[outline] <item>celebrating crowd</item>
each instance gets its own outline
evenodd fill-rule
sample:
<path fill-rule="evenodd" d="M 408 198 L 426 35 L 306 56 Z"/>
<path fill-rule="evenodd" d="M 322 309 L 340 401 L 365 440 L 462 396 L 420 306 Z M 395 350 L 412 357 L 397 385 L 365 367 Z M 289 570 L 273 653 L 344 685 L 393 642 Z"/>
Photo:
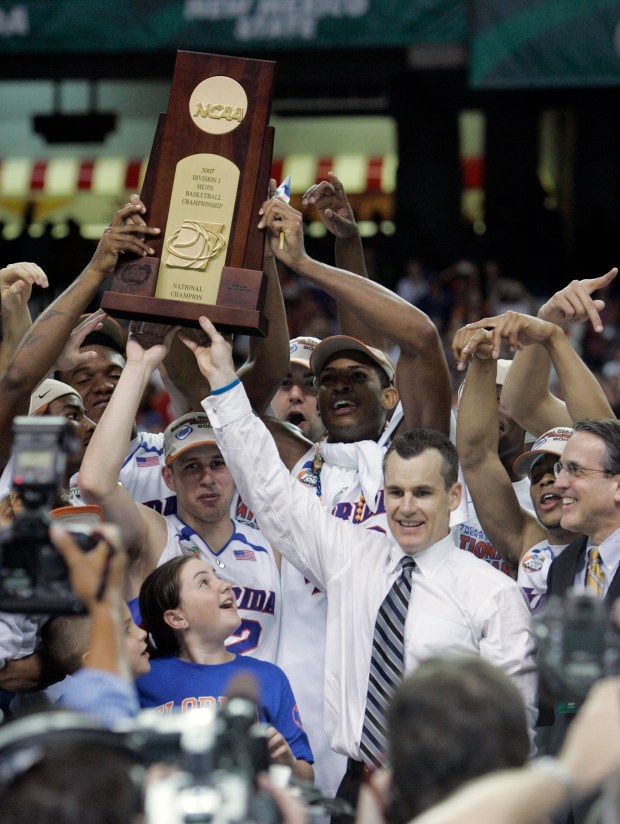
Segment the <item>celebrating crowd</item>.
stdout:
<path fill-rule="evenodd" d="M 570 343 L 573 324 L 588 324 L 596 335 L 603 331 L 601 291 L 614 281 L 618 270 L 572 282 L 544 303 L 535 317 L 512 310 L 462 326 L 452 341 L 453 371 L 463 374 L 455 410 L 450 372 L 440 333 L 430 318 L 413 303 L 368 278 L 360 235 L 341 183 L 333 174 L 304 195 L 335 239 L 335 267 L 310 258 L 304 247 L 302 214 L 276 196 L 266 200 L 255 219 L 265 235 L 268 336 L 251 338 L 247 361 L 236 369 L 230 340 L 215 329 L 206 313 L 197 329 L 132 322 L 127 332 L 102 310 L 84 314 L 122 255 L 147 256 L 161 228 L 149 226 L 147 206 L 136 195 L 113 217 L 87 267 L 33 322 L 27 309 L 32 288 L 48 285 L 37 263 L 14 263 L 0 271 L 3 331 L 0 383 L 0 512 L 6 529 L 24 506 L 14 472 L 12 422 L 16 415 L 65 416 L 74 430 L 76 447 L 51 507 L 51 540 L 66 562 L 86 615 L 0 614 L 0 687 L 7 716 L 32 705 L 65 707 L 95 714 L 108 727 L 144 708 L 166 715 L 223 706 L 233 680 L 243 674 L 252 680 L 259 720 L 267 724 L 270 761 L 356 807 L 361 783 L 368 783 L 358 809 L 359 820 L 481 821 L 493 809 L 494 821 L 528 821 L 564 804 L 560 820 L 583 821 L 595 790 L 620 761 L 620 688 L 613 678 L 599 684 L 582 710 L 541 688 L 533 614 L 543 613 L 552 596 L 574 590 L 610 604 L 620 591 L 620 427 L 602 387 Z M 291 330 L 279 284 L 293 273 L 337 302 L 340 333 L 319 340 Z M 162 434 L 139 431 L 135 423 L 143 396 L 155 372 L 164 380 L 177 416 Z M 84 555 L 63 525 L 94 523 L 95 549 Z M 504 772 L 440 803 L 465 782 L 505 768 Z M 595 750 L 602 728 L 610 741 Z M 552 369 L 559 391 L 549 390 Z"/>

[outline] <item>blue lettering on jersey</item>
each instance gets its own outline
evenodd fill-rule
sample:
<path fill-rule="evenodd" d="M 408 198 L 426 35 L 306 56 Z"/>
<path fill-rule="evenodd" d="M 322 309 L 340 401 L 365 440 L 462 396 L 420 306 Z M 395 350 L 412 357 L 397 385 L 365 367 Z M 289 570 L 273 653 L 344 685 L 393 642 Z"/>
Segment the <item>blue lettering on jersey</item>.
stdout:
<path fill-rule="evenodd" d="M 273 615 L 275 610 L 275 593 L 271 591 L 260 590 L 247 587 L 243 588 L 235 584 L 232 588 L 237 602 L 237 608 L 247 610 Z"/>
<path fill-rule="evenodd" d="M 337 504 L 333 509 L 331 514 L 336 517 L 343 520 L 349 521 L 353 520 L 358 506 L 358 502 L 349 502 L 345 501 Z M 381 490 L 379 496 L 376 510 L 371 509 L 367 504 L 365 504 L 360 518 L 354 522 L 359 523 L 363 523 L 374 516 L 385 513 L 384 490 Z M 379 531 L 384 532 L 386 531 L 380 527 Z"/>
<path fill-rule="evenodd" d="M 165 498 L 163 502 L 158 499 L 151 500 L 143 503 L 143 505 L 153 509 L 164 516 L 177 514 L 177 501 L 176 494 Z"/>
<path fill-rule="evenodd" d="M 346 521 L 350 520 L 354 508 L 352 503 L 348 502 L 342 502 L 337 504 L 332 511 L 333 516 Z"/>

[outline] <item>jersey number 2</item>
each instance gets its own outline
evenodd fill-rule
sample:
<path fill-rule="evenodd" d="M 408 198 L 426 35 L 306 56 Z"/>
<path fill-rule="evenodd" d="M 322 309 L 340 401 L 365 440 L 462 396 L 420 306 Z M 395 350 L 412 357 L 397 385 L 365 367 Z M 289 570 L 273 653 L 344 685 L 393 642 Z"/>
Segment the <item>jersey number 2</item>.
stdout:
<path fill-rule="evenodd" d="M 259 621 L 247 619 L 243 619 L 236 632 L 227 639 L 226 646 L 228 651 L 237 654 L 246 654 L 254 650 L 258 647 L 259 642 L 262 631 L 262 625 Z"/>

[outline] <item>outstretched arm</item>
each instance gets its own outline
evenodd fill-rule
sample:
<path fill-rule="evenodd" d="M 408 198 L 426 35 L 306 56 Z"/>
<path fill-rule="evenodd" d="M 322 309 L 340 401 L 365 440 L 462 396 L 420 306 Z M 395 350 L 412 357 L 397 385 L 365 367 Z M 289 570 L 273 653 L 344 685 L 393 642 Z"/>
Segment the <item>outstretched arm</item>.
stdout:
<path fill-rule="evenodd" d="M 2 316 L 2 344 L 0 350 L 0 374 L 3 372 L 19 343 L 32 324 L 28 303 L 31 294 L 33 283 L 46 289 L 48 285 L 47 276 L 37 264 L 29 262 L 12 263 L 0 271 L 0 296 Z"/>
<path fill-rule="evenodd" d="M 336 267 L 359 275 L 364 278 L 368 277 L 361 236 L 353 211 L 348 201 L 343 185 L 336 175 L 330 171 L 327 180 L 314 185 L 308 189 L 302 198 L 302 206 L 304 210 L 310 206 L 315 206 L 323 224 L 335 237 L 335 259 Z M 342 333 L 356 338 L 371 346 L 387 351 L 385 336 L 362 322 L 356 314 L 348 305 L 338 302 L 339 325 Z"/>
<path fill-rule="evenodd" d="M 403 427 L 426 426 L 448 432 L 451 401 L 451 388 L 446 360 L 437 329 L 425 314 L 386 288 L 358 275 L 322 264 L 308 257 L 303 246 L 303 227 L 300 213 L 288 205 L 277 201 L 267 201 L 262 205 L 259 227 L 266 228 L 274 254 L 292 269 L 324 290 L 340 303 L 346 304 L 363 322 L 380 334 L 388 333 L 390 340 L 401 348 L 397 385 L 403 406 L 404 416 Z M 284 231 L 285 243 L 280 251 L 278 237 Z"/>
<path fill-rule="evenodd" d="M 92 623 L 88 657 L 85 666 L 117 674 L 126 681 L 132 681 L 125 654 L 123 641 L 122 582 L 125 563 L 125 553 L 118 528 L 111 524 L 102 524 L 99 528 L 97 545 L 87 553 L 81 550 L 69 532 L 53 526 L 50 531 L 51 540 L 67 564 L 72 588 L 87 608 Z"/>
<path fill-rule="evenodd" d="M 533 344 L 540 344 L 548 354 L 556 370 L 570 419 L 566 425 L 571 426 L 574 421 L 586 418 L 613 417 L 613 412 L 597 380 L 573 348 L 560 327 L 541 319 L 509 311 L 503 315 L 492 318 L 486 318 L 465 328 L 473 335 L 478 328 L 492 329 L 493 357 L 498 357 L 502 339 L 507 340 L 512 350 L 520 350 Z M 541 419 L 537 421 L 538 427 L 545 425 L 545 429 L 532 428 L 531 423 L 520 414 L 515 419 L 524 427 L 537 436 L 557 425 L 563 425 L 563 421 Z M 465 363 L 475 348 L 468 343 L 462 349 L 460 364 Z"/>
<path fill-rule="evenodd" d="M 496 361 L 491 358 L 490 332 L 483 329 L 476 332 L 474 336 L 477 347 L 470 361 L 458 412 L 456 445 L 466 482 L 472 497 L 476 513 L 485 532 L 514 575 L 523 551 L 544 538 L 544 531 L 520 506 L 509 476 L 498 455 L 499 419 L 496 396 L 496 384 L 497 374 Z M 455 358 L 459 358 L 464 341 L 471 339 L 466 328 L 457 332 L 452 346 Z"/>
<path fill-rule="evenodd" d="M 70 681 L 60 700 L 61 706 L 95 715 L 104 726 L 111 726 L 120 720 L 137 714 L 139 706 L 125 648 L 122 586 L 125 563 L 125 554 L 117 528 L 109 524 L 101 524 L 97 537 L 99 541 L 92 551 L 85 553 L 75 543 L 69 533 L 57 528 L 50 529 L 50 538 L 67 564 L 73 590 L 81 598 L 89 613 L 91 628 L 87 659 L 85 664 Z"/>
<path fill-rule="evenodd" d="M 549 392 L 551 360 L 549 353 L 543 347 L 536 345 L 517 353 L 502 391 L 502 402 L 510 415 L 529 431 L 537 436 L 557 425 L 571 426 L 574 421 L 584 417 L 597 417 L 593 413 L 579 414 L 581 403 L 572 411 L 567 411 L 565 403 Z M 595 332 L 601 332 L 603 327 L 599 313 L 605 306 L 603 300 L 591 298 L 594 292 L 609 285 L 616 276 L 618 270 L 614 268 L 601 277 L 573 281 L 566 287 L 553 295 L 538 311 L 537 317 L 565 329 L 572 323 L 591 322 Z M 588 401 L 580 383 L 583 374 L 580 369 L 572 379 L 569 375 L 563 383 L 563 390 L 575 400 L 576 394 L 582 394 L 582 401 Z M 595 394 L 599 398 L 599 389 Z"/>
<path fill-rule="evenodd" d="M 96 294 L 103 281 L 113 272 L 120 252 L 127 251 L 142 255 L 149 254 L 148 235 L 157 235 L 160 230 L 125 222 L 133 215 L 140 213 L 144 206 L 131 204 L 118 212 L 105 232 L 90 263 L 76 279 L 37 319 L 21 342 L 0 379 L 0 433 L 10 432 L 12 418 L 27 411 L 31 393 L 47 375 L 56 362 L 81 314 Z M 10 451 L 11 441 L 2 436 L 0 440 L 0 459 L 6 460 Z M 142 234 L 146 236 L 146 240 L 141 239 Z"/>
<path fill-rule="evenodd" d="M 250 337 L 249 355 L 247 360 L 239 369 L 237 373 L 243 384 L 253 409 L 258 414 L 263 414 L 267 409 L 275 393 L 289 368 L 289 337 L 285 307 L 274 256 L 269 244 L 265 243 L 264 269 L 267 279 L 267 290 L 264 310 L 269 325 L 267 337 L 262 338 L 254 336 Z"/>
<path fill-rule="evenodd" d="M 328 179 L 312 186 L 302 195 L 302 206 L 304 210 L 314 205 L 325 228 L 335 236 L 336 266 L 366 277 L 367 273 L 361 238 L 353 211 L 348 201 L 343 184 L 331 170 L 328 174 Z"/>
<path fill-rule="evenodd" d="M 258 417 L 250 413 L 249 404 L 235 374 L 229 345 L 206 318 L 201 317 L 201 326 L 211 339 L 211 346 L 199 346 L 185 336 L 182 329 L 179 335 L 194 353 L 200 369 L 212 385 L 212 393 L 202 404 L 209 416 L 220 448 L 242 498 L 255 514 L 265 537 L 321 589 L 325 589 L 326 582 L 347 555 L 345 532 L 353 527 L 324 511 L 318 498 L 295 479 L 280 460 L 275 443 Z M 240 417 L 226 418 L 233 407 Z"/>
<path fill-rule="evenodd" d="M 289 366 L 289 341 L 285 308 L 274 258 L 270 246 L 266 243 L 263 264 L 267 285 L 264 313 L 268 322 L 268 334 L 263 338 L 256 336 L 250 336 L 248 360 L 238 369 L 238 375 L 243 383 L 253 408 L 259 415 L 266 411 Z M 209 383 L 200 372 L 192 355 L 179 340 L 175 338 L 165 362 L 167 376 L 177 390 L 187 401 L 189 409 L 201 410 L 201 400 L 210 393 Z M 190 336 L 199 344 L 207 341 L 203 332 L 191 330 Z M 270 180 L 270 191 L 275 191 L 275 180 Z"/>
<path fill-rule="evenodd" d="M 31 318 L 28 305 L 33 283 L 47 288 L 48 283 L 46 275 L 40 267 L 34 263 L 24 262 L 12 264 L 0 270 L 0 292 L 2 323 L 2 342 L 0 346 L 0 392 L 4 397 L 0 397 L 0 467 L 5 466 L 8 460 L 12 443 L 12 435 L 11 422 L 15 415 L 27 414 L 30 394 L 36 387 L 13 387 L 13 394 L 2 392 L 4 381 L 4 372 L 31 325 Z"/>
<path fill-rule="evenodd" d="M 130 549 L 130 573 L 139 577 L 143 567 L 149 568 L 155 565 L 163 548 L 165 528 L 159 513 L 138 504 L 118 482 L 119 474 L 128 451 L 134 419 L 142 397 L 152 373 L 167 352 L 172 338 L 178 331 L 177 327 L 161 327 L 149 324 L 140 324 L 144 337 L 147 327 L 155 333 L 148 341 L 143 337 L 143 345 L 139 343 L 139 336 L 132 332 L 127 343 L 127 362 L 114 392 L 91 438 L 81 465 L 78 480 L 81 495 L 87 503 L 98 504 L 103 508 L 106 519 L 118 525 L 124 542 Z"/>

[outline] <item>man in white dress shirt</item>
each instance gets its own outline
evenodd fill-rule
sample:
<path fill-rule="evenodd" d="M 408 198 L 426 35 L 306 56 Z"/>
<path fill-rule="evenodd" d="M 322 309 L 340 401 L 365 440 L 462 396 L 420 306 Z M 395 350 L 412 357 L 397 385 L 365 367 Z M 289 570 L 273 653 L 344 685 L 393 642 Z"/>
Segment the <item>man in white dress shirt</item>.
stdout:
<path fill-rule="evenodd" d="M 446 436 L 433 430 L 412 430 L 394 440 L 385 460 L 385 503 L 390 535 L 359 529 L 330 515 L 287 471 L 266 428 L 253 414 L 235 374 L 229 346 L 208 320 L 201 318 L 201 326 L 213 340 L 210 347 L 198 346 L 185 338 L 212 388 L 212 395 L 204 401 L 221 450 L 243 498 L 252 509 L 264 534 L 299 570 L 328 594 L 324 726 L 334 749 L 361 763 L 360 742 L 365 713 L 375 621 L 380 607 L 398 575 L 403 556 L 415 556 L 411 596 L 405 624 L 404 671 L 413 670 L 425 659 L 435 655 L 476 653 L 503 669 L 514 681 L 523 696 L 531 726 L 536 718 L 537 681 L 534 640 L 528 608 L 515 582 L 455 546 L 450 536 L 449 517 L 460 501 L 461 487 L 457 480 L 458 461 L 455 448 Z"/>

